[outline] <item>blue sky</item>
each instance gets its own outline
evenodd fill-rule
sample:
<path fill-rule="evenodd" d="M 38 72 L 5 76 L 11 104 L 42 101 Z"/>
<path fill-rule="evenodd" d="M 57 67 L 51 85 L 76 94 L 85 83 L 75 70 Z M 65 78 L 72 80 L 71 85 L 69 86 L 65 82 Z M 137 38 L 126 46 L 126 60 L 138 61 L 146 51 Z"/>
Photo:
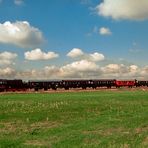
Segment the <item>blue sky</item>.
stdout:
<path fill-rule="evenodd" d="M 0 0 L 0 31 L 1 35 L 0 40 L 0 78 L 11 78 L 34 79 L 73 78 L 132 78 L 147 79 L 148 65 L 147 57 L 148 53 L 147 46 L 148 48 L 148 20 L 148 2 L 145 0 L 119 0 L 121 1 L 113 0 L 36 0 Z"/>

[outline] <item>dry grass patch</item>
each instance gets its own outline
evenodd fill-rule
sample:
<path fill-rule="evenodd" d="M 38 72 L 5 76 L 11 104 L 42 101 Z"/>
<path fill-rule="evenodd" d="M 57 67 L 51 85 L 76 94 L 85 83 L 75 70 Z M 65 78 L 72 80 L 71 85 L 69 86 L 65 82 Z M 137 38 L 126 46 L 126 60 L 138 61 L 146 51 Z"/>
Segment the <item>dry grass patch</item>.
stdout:
<path fill-rule="evenodd" d="M 140 133 L 148 131 L 148 126 L 145 127 L 137 128 L 136 127 L 135 132 L 136 134 L 140 134 Z"/>
<path fill-rule="evenodd" d="M 143 141 L 142 143 L 144 146 L 148 146 L 148 135 Z"/>
<path fill-rule="evenodd" d="M 29 124 L 25 122 L 17 121 L 19 122 L 0 122 L 0 128 L 1 126 L 0 131 L 2 133 L 18 133 L 16 134 L 27 133 L 33 131 L 37 129 L 40 130 L 51 129 L 61 126 L 61 123 L 54 122 L 48 121 L 37 122 L 30 124 Z"/>
<path fill-rule="evenodd" d="M 35 146 L 39 147 L 48 146 L 48 148 L 50 148 L 50 144 L 49 146 L 48 143 L 46 141 L 40 140 L 28 140 L 23 144 L 26 145 L 31 146 Z"/>
<path fill-rule="evenodd" d="M 37 128 L 46 129 L 55 128 L 61 126 L 61 123 L 48 121 L 44 121 L 42 122 L 36 122 L 30 125 L 31 130 L 32 129 Z"/>
<path fill-rule="evenodd" d="M 104 130 L 102 129 L 95 130 L 89 131 L 83 131 L 83 134 L 90 135 L 95 135 L 108 136 L 118 133 L 116 134 L 129 134 L 129 131 L 126 130 L 122 128 L 109 128 Z"/>

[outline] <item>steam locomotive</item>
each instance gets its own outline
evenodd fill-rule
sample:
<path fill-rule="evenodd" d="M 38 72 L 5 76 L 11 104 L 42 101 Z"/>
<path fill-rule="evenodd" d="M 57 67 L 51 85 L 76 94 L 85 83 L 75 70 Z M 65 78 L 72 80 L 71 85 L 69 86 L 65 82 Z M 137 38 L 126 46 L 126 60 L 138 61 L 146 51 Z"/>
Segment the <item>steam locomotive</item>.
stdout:
<path fill-rule="evenodd" d="M 61 80 L 37 81 L 32 81 L 24 82 L 23 80 L 19 79 L 9 80 L 11 79 L 0 79 L 0 92 L 9 91 L 26 91 L 32 89 L 36 91 L 37 91 L 40 89 L 42 89 L 46 91 L 50 89 L 54 90 L 61 89 L 70 90 L 68 89 L 80 88 L 85 89 L 90 88 L 95 89 L 101 87 L 112 88 L 117 87 L 115 88 L 126 87 L 136 87 L 147 86 L 148 88 L 148 80 L 142 80 L 144 81 L 138 80 L 125 80 L 107 79 L 88 79 L 84 80 L 80 79 L 72 79 L 74 80 L 69 79 L 65 80 Z"/>

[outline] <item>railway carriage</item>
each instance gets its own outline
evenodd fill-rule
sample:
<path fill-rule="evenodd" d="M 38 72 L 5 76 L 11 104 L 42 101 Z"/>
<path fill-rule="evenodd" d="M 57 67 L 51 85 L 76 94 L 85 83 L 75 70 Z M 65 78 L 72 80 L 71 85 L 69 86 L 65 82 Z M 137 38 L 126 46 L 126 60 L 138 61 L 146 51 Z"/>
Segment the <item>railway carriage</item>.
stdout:
<path fill-rule="evenodd" d="M 143 86 L 147 86 L 148 88 L 148 81 L 144 80 L 140 80 L 138 81 L 137 79 L 136 84 L 137 87 Z"/>
<path fill-rule="evenodd" d="M 29 81 L 28 84 L 30 89 L 35 89 L 33 90 L 38 91 L 40 89 L 44 89 L 45 91 L 49 89 L 51 89 L 56 90 L 56 89 L 61 87 L 61 81 L 57 81 L 51 80 L 53 81 Z"/>
<path fill-rule="evenodd" d="M 26 82 L 25 84 L 21 79 L 16 79 L 12 80 L 6 80 L 6 91 L 21 91 L 26 89 L 26 84 L 25 86 Z"/>
<path fill-rule="evenodd" d="M 4 79 L 0 79 L 0 92 L 6 91 L 6 89 L 7 81 Z"/>
<path fill-rule="evenodd" d="M 23 89 L 23 91 L 27 89 L 27 83 L 24 82 L 20 79 L 9 80 L 5 79 L 0 79 L 0 91 L 22 91 Z"/>
<path fill-rule="evenodd" d="M 103 87 L 105 87 L 110 88 L 115 86 L 115 79 L 96 79 L 94 80 L 90 80 L 92 85 L 92 88 Z"/>
<path fill-rule="evenodd" d="M 78 88 L 87 89 L 85 88 L 89 87 L 89 80 L 62 80 L 62 87 L 67 90 L 71 88 Z"/>
<path fill-rule="evenodd" d="M 115 80 L 115 83 L 116 87 L 134 87 L 136 83 L 136 81 L 134 80 Z"/>

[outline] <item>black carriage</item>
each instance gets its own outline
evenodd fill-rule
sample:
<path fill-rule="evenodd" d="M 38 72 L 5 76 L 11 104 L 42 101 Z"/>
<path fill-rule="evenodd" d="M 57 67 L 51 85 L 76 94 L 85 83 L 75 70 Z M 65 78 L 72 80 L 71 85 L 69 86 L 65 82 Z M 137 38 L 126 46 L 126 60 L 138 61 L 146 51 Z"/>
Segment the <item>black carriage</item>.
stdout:
<path fill-rule="evenodd" d="M 55 90 L 60 87 L 60 82 L 62 81 L 56 81 L 52 80 L 50 81 L 29 81 L 28 84 L 30 89 L 35 89 L 33 90 L 37 91 L 41 89 L 44 89 L 46 92 L 48 89 L 52 89 Z"/>

